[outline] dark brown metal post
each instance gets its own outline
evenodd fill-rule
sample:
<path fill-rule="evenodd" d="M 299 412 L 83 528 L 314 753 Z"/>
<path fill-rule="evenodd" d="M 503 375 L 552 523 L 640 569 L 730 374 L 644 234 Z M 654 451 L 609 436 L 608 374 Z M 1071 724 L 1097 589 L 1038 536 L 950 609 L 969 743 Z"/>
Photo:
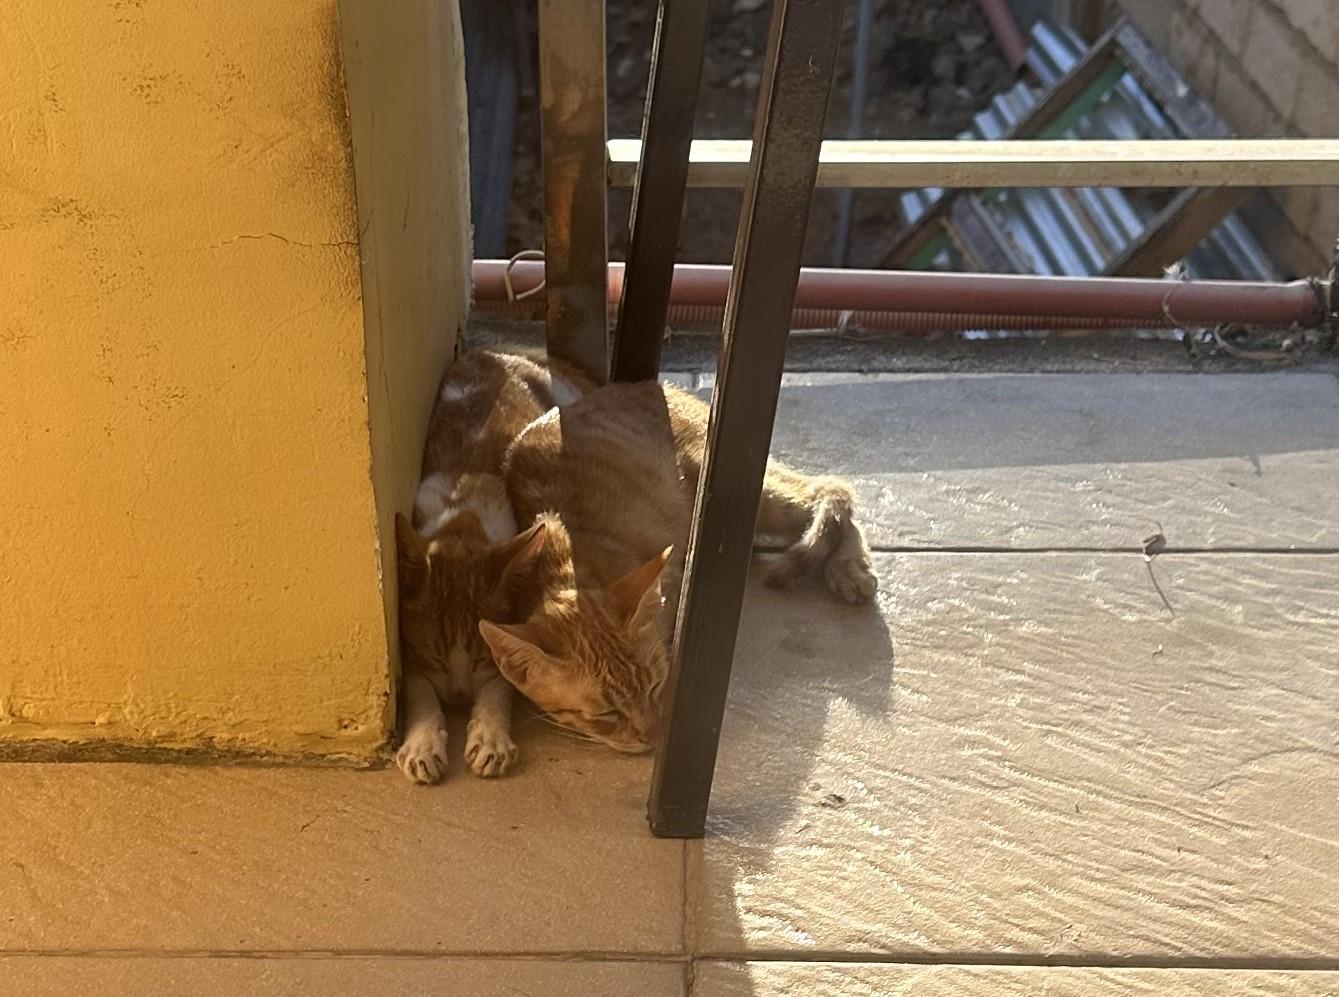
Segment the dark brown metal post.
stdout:
<path fill-rule="evenodd" d="M 614 337 L 612 375 L 614 381 L 648 380 L 657 377 L 689 164 L 689 153 L 698 98 L 710 9 L 710 0 L 661 0 L 654 42 L 642 134 L 642 153 L 636 176 L 630 220 L 630 243 L 623 294 Z"/>
<path fill-rule="evenodd" d="M 651 831 L 661 837 L 699 837 L 703 834 L 762 485 L 769 448 L 829 94 L 843 19 L 843 0 L 775 0 L 753 141 L 753 154 L 737 239 L 705 455 L 698 487 L 667 693 L 666 720 L 657 752 L 648 810 Z"/>
<path fill-rule="evenodd" d="M 545 204 L 546 338 L 548 352 L 574 364 L 602 383 L 608 376 L 608 318 L 605 286 L 608 251 L 606 220 L 607 181 L 604 0 L 539 0 L 539 67 L 541 106 L 541 133 Z"/>

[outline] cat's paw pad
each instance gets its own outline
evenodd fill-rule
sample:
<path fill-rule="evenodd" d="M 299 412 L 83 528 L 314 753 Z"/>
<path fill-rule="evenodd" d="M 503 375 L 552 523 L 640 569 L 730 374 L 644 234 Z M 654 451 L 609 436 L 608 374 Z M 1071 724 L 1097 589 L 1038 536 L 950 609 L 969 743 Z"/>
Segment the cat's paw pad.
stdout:
<path fill-rule="evenodd" d="M 836 595 L 848 603 L 857 604 L 870 601 L 876 592 L 878 583 L 866 558 L 842 558 L 832 557 L 825 563 L 824 573 L 828 587 Z"/>
<path fill-rule="evenodd" d="M 441 726 L 426 726 L 410 730 L 396 756 L 397 765 L 406 777 L 416 783 L 426 785 L 437 783 L 446 775 L 448 767 L 447 752 L 447 731 Z"/>
<path fill-rule="evenodd" d="M 465 757 L 472 770 L 481 777 L 501 776 L 508 772 L 518 757 L 518 749 L 506 730 L 490 722 L 472 719 L 467 726 Z"/>

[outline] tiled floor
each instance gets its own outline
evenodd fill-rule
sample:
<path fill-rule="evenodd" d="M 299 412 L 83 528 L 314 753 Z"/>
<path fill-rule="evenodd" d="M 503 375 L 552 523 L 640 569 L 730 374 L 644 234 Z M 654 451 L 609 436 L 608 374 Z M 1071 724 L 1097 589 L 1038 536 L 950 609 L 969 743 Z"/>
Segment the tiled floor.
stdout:
<path fill-rule="evenodd" d="M 792 376 L 784 393 L 775 449 L 804 467 L 841 470 L 858 478 L 882 587 L 877 606 L 852 610 L 813 590 L 785 594 L 754 588 L 745 613 L 707 840 L 688 844 L 651 839 L 643 825 L 648 761 L 594 749 L 522 720 L 523 768 L 511 779 L 484 783 L 458 767 L 444 787 L 414 789 L 393 772 L 105 765 L 0 767 L 0 995 L 147 994 L 697 995 L 701 997 L 909 994 L 1339 994 L 1339 532 L 1333 513 L 1339 480 L 1339 381 L 1325 373 L 1199 377 L 1182 375 Z M 1146 563 L 1139 545 L 1161 531 L 1171 550 Z"/>

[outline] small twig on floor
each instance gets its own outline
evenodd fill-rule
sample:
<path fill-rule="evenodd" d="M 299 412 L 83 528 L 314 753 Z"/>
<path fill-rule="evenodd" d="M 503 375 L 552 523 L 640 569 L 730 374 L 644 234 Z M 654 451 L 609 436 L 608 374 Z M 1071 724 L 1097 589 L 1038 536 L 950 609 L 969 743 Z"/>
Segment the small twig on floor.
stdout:
<path fill-rule="evenodd" d="M 1145 539 L 1142 546 L 1143 558 L 1150 580 L 1168 611 L 1175 616 L 1175 611 L 1159 583 L 1153 570 L 1152 564 L 1154 557 L 1164 551 L 1167 546 L 1167 540 L 1161 530 L 1161 524 L 1158 524 L 1161 531 Z"/>

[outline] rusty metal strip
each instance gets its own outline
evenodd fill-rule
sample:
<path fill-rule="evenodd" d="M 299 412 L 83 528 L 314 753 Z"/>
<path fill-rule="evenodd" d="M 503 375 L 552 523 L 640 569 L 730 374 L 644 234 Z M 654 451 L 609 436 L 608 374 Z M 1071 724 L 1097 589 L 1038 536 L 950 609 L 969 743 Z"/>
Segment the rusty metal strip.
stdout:
<path fill-rule="evenodd" d="M 607 260 L 606 109 L 604 0 L 539 0 L 539 65 L 545 209 L 546 339 L 548 352 L 579 367 L 601 382 L 608 378 L 608 324 L 605 281 Z"/>
<path fill-rule="evenodd" d="M 1135 277 L 1155 277 L 1161 275 L 1167 267 L 1184 258 L 1251 194 L 1249 190 L 1240 188 L 1193 188 L 1180 191 L 1151 221 L 1143 233 L 1112 261 L 1104 272 L 1109 275 Z"/>
<path fill-rule="evenodd" d="M 755 152 L 744 194 L 705 455 L 699 481 L 667 693 L 666 718 L 656 756 L 648 813 L 651 830 L 662 837 L 699 837 L 703 834 L 761 491 L 780 384 L 824 122 L 843 19 L 842 0 L 775 0 L 753 144 Z"/>

